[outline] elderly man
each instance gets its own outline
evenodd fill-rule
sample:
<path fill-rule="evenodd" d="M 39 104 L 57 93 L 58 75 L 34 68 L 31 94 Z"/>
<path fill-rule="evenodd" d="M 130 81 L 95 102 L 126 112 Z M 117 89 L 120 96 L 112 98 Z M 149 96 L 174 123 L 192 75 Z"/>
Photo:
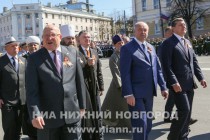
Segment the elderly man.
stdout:
<path fill-rule="evenodd" d="M 35 52 L 40 48 L 40 44 L 41 42 L 39 38 L 40 37 L 34 36 L 29 36 L 26 41 L 26 44 L 28 48 L 28 53 L 24 54 L 23 57 L 27 59 L 27 57 L 31 54 Z"/>
<path fill-rule="evenodd" d="M 70 24 L 66 25 L 62 25 L 60 28 L 62 36 L 62 38 L 61 45 L 68 46 L 76 47 L 74 46 L 76 46 L 75 35 L 75 30 L 73 25 L 69 25 Z"/>
<path fill-rule="evenodd" d="M 28 135 L 29 136 L 29 140 L 36 140 L 37 138 L 37 132 L 36 128 L 33 127 L 30 121 L 28 111 L 27 106 L 25 106 L 24 111 L 23 120 L 24 118 L 23 125 L 23 133 L 24 135 Z M 40 39 L 36 36 L 29 36 L 26 41 L 26 45 L 27 45 L 29 51 L 27 52 L 29 53 L 24 54 L 23 57 L 27 59 L 29 56 L 31 54 L 35 52 L 39 49 L 40 43 Z"/>
<path fill-rule="evenodd" d="M 28 58 L 28 62 L 26 74 L 27 106 L 28 104 L 29 113 L 33 126 L 37 128 L 37 134 L 38 140 L 81 140 L 80 123 L 81 117 L 83 116 L 86 102 L 85 93 L 85 88 L 83 75 L 78 53 L 77 53 L 76 49 L 72 48 L 67 49 L 66 47 L 59 45 L 62 37 L 59 28 L 53 25 L 47 25 L 43 31 L 43 48 L 32 54 Z"/>
<path fill-rule="evenodd" d="M 146 41 L 148 35 L 149 29 L 148 25 L 144 22 L 137 22 L 135 25 L 135 37 L 132 41 L 121 47 L 120 58 L 120 67 L 122 86 L 122 94 L 126 99 L 129 106 L 129 110 L 132 114 L 131 123 L 135 131 L 133 133 L 133 140 L 148 140 L 148 136 L 151 130 L 152 126 L 152 120 L 153 116 L 151 114 L 153 107 L 153 96 L 157 96 L 157 84 L 159 84 L 161 91 L 162 97 L 163 95 L 166 99 L 168 94 L 165 82 L 163 76 L 154 47 Z M 140 113 L 139 117 L 132 116 L 135 113 Z"/>
<path fill-rule="evenodd" d="M 6 54 L 1 57 L 0 58 L 0 106 L 2 113 L 2 122 L 4 133 L 4 140 L 18 140 L 20 139 L 22 119 L 23 107 L 25 103 L 25 59 L 17 55 L 18 54 L 19 46 L 19 42 L 16 41 L 14 37 L 10 37 L 5 44 L 5 46 Z"/>

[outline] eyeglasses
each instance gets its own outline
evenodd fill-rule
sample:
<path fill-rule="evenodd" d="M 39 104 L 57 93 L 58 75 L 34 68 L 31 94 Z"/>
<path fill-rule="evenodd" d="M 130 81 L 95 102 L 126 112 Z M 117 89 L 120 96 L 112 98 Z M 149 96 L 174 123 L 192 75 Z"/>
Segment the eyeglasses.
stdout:
<path fill-rule="evenodd" d="M 43 35 L 44 37 L 49 38 L 49 37 L 56 38 L 54 37 L 61 35 L 59 34 L 51 33 L 53 34 L 47 34 Z"/>

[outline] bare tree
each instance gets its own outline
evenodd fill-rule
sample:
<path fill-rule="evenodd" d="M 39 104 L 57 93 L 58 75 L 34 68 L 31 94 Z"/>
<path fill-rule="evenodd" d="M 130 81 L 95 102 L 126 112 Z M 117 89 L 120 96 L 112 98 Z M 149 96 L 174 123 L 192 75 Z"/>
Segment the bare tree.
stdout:
<path fill-rule="evenodd" d="M 208 2 L 209 4 L 208 0 L 172 0 L 172 3 L 170 8 L 171 14 L 170 19 L 172 19 L 176 17 L 181 17 L 186 20 L 187 25 L 188 35 L 191 39 L 193 35 L 192 30 L 192 26 L 196 23 L 197 19 L 204 17 L 205 17 L 205 13 L 210 9 L 209 5 L 207 8 L 206 5 Z"/>

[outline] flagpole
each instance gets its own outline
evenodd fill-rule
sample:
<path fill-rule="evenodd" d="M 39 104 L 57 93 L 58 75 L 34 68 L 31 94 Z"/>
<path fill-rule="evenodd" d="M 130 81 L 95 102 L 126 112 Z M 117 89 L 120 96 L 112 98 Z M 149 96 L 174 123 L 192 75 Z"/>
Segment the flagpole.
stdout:
<path fill-rule="evenodd" d="M 161 7 L 161 0 L 159 0 L 159 15 L 160 13 L 159 17 L 160 15 L 161 28 L 162 37 L 164 38 L 164 32 L 163 23 L 163 19 L 161 17 L 162 12 Z"/>

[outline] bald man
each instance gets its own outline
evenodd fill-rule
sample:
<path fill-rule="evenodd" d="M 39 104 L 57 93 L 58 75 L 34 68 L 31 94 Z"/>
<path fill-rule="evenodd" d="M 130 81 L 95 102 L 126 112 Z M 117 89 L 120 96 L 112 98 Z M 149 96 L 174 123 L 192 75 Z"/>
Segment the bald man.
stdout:
<path fill-rule="evenodd" d="M 153 96 L 157 96 L 157 84 L 159 84 L 161 91 L 162 97 L 163 95 L 166 99 L 168 94 L 167 91 L 166 86 L 158 60 L 154 47 L 146 41 L 148 35 L 149 29 L 148 25 L 144 22 L 137 22 L 135 25 L 135 38 L 130 42 L 125 45 L 121 48 L 120 59 L 120 68 L 122 84 L 122 94 L 126 100 L 129 107 L 129 111 L 132 113 L 131 122 L 133 129 L 133 140 L 148 140 L 148 135 L 151 130 L 152 126 L 152 121 L 153 115 L 151 115 L 153 106 Z M 138 117 L 135 116 L 136 113 L 139 113 Z"/>

